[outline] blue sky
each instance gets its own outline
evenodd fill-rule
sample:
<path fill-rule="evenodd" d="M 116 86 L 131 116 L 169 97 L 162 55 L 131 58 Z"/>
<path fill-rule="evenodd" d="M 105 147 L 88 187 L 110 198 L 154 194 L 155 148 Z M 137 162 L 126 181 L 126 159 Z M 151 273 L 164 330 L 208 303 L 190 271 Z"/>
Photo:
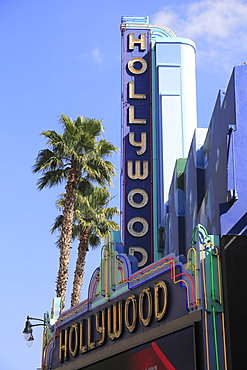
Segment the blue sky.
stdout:
<path fill-rule="evenodd" d="M 1 290 L 2 296 L 1 315 L 3 319 L 1 331 L 0 368 L 4 370 L 34 370 L 40 366 L 41 346 L 41 328 L 34 328 L 35 341 L 31 348 L 27 348 L 22 336 L 26 315 L 42 318 L 44 312 L 49 311 L 54 294 L 58 263 L 58 251 L 55 245 L 56 237 L 48 232 L 58 212 L 54 204 L 62 188 L 49 189 L 38 192 L 36 188 L 37 176 L 30 171 L 39 150 L 45 148 L 45 140 L 38 135 L 45 130 L 61 130 L 58 121 L 59 112 L 74 118 L 80 115 L 104 120 L 106 138 L 120 148 L 121 91 L 120 82 L 120 19 L 122 15 L 149 16 L 150 22 L 168 26 L 179 36 L 191 38 L 197 45 L 197 70 L 198 126 L 207 128 L 219 88 L 226 86 L 233 67 L 247 61 L 247 2 L 240 0 L 206 0 L 191 2 L 180 0 L 169 1 L 159 0 L 136 2 L 126 0 L 122 2 L 114 0 L 51 0 L 2 0 L 0 6 L 0 51 L 1 59 L 0 110 L 1 132 L 0 138 L 1 184 Z M 89 254 L 83 293 L 85 299 L 88 279 L 99 262 L 99 251 Z M 115 204 L 119 203 L 119 182 L 117 178 L 111 194 L 116 195 Z M 72 248 L 71 277 L 73 276 L 76 248 Z M 112 160 L 119 171 L 120 157 L 115 156 Z M 71 280 L 68 289 L 68 299 L 71 291 Z"/>

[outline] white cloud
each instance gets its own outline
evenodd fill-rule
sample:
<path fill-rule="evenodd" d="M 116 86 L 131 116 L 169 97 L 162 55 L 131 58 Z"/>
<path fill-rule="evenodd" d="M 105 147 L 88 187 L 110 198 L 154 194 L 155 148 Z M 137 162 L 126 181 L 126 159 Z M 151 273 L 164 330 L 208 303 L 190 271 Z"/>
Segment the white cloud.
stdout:
<path fill-rule="evenodd" d="M 103 54 L 101 54 L 97 46 L 92 52 L 93 59 L 95 60 L 97 64 L 101 64 L 103 60 Z"/>
<path fill-rule="evenodd" d="M 152 23 L 164 25 L 170 28 L 178 36 L 190 38 L 196 42 L 198 51 L 199 63 L 207 57 L 212 61 L 218 61 L 222 64 L 227 64 L 226 68 L 229 68 L 228 64 L 237 55 L 241 58 L 240 53 L 246 58 L 242 52 L 247 52 L 247 2 L 242 0 L 202 0 L 172 7 L 164 7 L 152 17 Z M 246 60 L 236 60 L 236 64 Z"/>

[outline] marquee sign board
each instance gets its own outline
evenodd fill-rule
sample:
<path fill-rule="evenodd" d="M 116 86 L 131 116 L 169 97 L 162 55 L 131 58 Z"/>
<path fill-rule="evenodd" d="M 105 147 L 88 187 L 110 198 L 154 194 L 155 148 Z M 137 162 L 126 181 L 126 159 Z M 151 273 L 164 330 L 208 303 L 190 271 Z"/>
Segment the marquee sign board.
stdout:
<path fill-rule="evenodd" d="M 129 280 L 129 289 L 104 303 L 97 302 L 96 295 L 89 301 L 62 314 L 56 324 L 55 329 L 55 339 L 50 347 L 49 352 L 52 359 L 52 369 L 80 369 L 99 361 L 104 360 L 102 364 L 103 368 L 121 359 L 121 369 L 136 369 L 135 365 L 143 352 L 154 367 L 161 363 L 164 369 L 174 369 L 164 364 L 177 364 L 176 369 L 183 369 L 176 358 L 176 347 L 170 344 L 180 342 L 180 352 L 184 347 L 183 337 L 186 342 L 186 346 L 194 341 L 195 331 L 194 324 L 201 321 L 201 310 L 193 312 L 188 308 L 188 301 L 193 300 L 194 288 L 193 281 L 184 270 L 181 264 L 170 258 L 165 258 L 158 264 L 152 265 L 141 273 L 133 274 Z M 191 347 L 189 359 L 193 370 L 195 356 L 194 347 Z M 168 338 L 163 336 L 169 334 Z M 94 281 L 90 284 L 94 286 Z"/>

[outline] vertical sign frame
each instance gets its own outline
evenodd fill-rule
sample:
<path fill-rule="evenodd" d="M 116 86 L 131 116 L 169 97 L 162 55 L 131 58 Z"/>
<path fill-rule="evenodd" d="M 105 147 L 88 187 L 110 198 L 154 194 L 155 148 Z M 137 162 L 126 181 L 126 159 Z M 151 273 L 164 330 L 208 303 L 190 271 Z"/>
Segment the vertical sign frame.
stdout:
<path fill-rule="evenodd" d="M 123 105 L 122 110 L 122 199 L 121 203 L 122 215 L 122 239 L 126 254 L 133 255 L 138 259 L 138 267 L 142 268 L 154 261 L 153 250 L 153 195 L 152 172 L 152 67 L 151 44 L 151 29 L 122 27 L 122 101 Z"/>

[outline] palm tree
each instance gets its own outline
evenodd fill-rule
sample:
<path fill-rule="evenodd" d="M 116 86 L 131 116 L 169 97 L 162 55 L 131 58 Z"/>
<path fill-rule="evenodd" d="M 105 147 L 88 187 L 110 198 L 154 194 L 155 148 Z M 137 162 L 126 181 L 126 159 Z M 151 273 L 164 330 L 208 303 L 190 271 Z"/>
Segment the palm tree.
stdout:
<path fill-rule="evenodd" d="M 119 230 L 119 225 L 111 219 L 117 214 L 119 214 L 117 207 L 107 207 L 112 199 L 111 195 L 106 187 L 96 187 L 91 190 L 90 196 L 84 196 L 78 192 L 76 195 L 74 224 L 73 231 L 73 237 L 79 240 L 76 266 L 74 274 L 73 289 L 71 296 L 71 308 L 80 302 L 81 289 L 83 281 L 85 261 L 89 247 L 96 248 L 101 245 L 101 239 L 104 238 L 109 230 Z M 51 231 L 53 232 L 61 227 L 63 216 L 61 215 L 57 217 L 55 222 Z M 64 195 L 56 202 L 60 209 L 63 209 L 65 203 L 64 200 Z"/>
<path fill-rule="evenodd" d="M 97 141 L 97 139 L 103 132 L 103 127 L 101 121 L 95 119 L 83 118 L 79 116 L 74 122 L 68 117 L 64 115 L 60 115 L 60 122 L 63 126 L 64 132 L 60 135 L 55 131 L 47 131 L 40 133 L 48 139 L 47 146 L 50 148 L 41 150 L 38 154 L 33 169 L 33 173 L 42 173 L 43 176 L 38 180 L 37 185 L 38 189 L 41 190 L 46 187 L 52 187 L 65 181 L 66 186 L 65 203 L 63 211 L 63 222 L 60 235 L 60 252 L 58 276 L 56 283 L 56 295 L 62 299 L 62 310 L 64 308 L 68 275 L 68 270 L 74 213 L 74 206 L 77 189 L 85 192 L 91 183 L 95 181 L 101 185 L 111 185 L 111 179 L 115 174 L 115 169 L 112 163 L 106 160 L 113 152 L 117 153 L 117 148 L 109 142 L 103 139 Z"/>

